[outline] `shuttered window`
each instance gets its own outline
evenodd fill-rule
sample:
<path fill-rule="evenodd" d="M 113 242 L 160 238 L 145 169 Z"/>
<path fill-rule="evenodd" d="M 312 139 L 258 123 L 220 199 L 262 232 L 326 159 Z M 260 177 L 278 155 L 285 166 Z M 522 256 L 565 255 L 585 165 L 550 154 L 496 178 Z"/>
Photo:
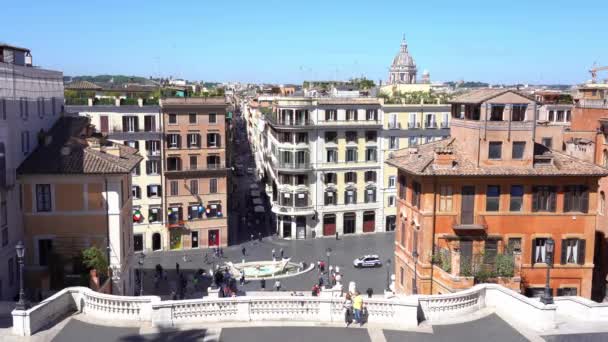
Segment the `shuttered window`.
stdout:
<path fill-rule="evenodd" d="M 537 212 L 556 212 L 556 191 L 557 191 L 555 186 L 533 186 L 532 190 L 533 194 L 533 200 L 532 211 Z"/>
<path fill-rule="evenodd" d="M 565 187 L 564 196 L 564 212 L 577 212 L 588 213 L 588 188 L 583 185 L 570 185 Z"/>

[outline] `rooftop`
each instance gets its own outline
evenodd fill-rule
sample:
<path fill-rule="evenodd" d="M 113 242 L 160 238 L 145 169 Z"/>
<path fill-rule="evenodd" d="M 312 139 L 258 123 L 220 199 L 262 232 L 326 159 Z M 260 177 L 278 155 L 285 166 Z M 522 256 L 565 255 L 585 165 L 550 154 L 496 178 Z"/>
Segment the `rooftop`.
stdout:
<path fill-rule="evenodd" d="M 66 90 L 102 90 L 102 87 L 92 82 L 83 80 L 81 81 L 77 81 L 66 84 L 65 87 Z"/>
<path fill-rule="evenodd" d="M 19 167 L 17 171 L 20 175 L 35 174 L 120 174 L 129 173 L 142 159 L 134 148 L 110 142 L 90 134 L 90 121 L 87 117 L 67 116 L 58 119 L 46 136 L 43 143 L 36 148 Z"/>
<path fill-rule="evenodd" d="M 547 148 L 540 144 L 534 144 L 534 157 L 549 156 L 553 159 L 553 163 L 531 166 L 477 166 L 464 152 L 464 146 L 454 138 L 449 138 L 440 141 L 424 144 L 412 149 L 402 149 L 393 153 L 386 163 L 416 175 L 467 176 L 588 176 L 608 176 L 608 169 L 604 168 Z M 435 159 L 437 153 L 451 154 L 453 159 L 451 165 L 438 165 Z"/>
<path fill-rule="evenodd" d="M 532 98 L 520 92 L 511 89 L 499 88 L 484 88 L 470 91 L 464 94 L 457 96 L 449 101 L 451 103 L 479 104 L 504 94 L 510 92 L 515 94 L 529 99 L 534 102 Z"/>
<path fill-rule="evenodd" d="M 226 106 L 227 103 L 224 97 L 207 97 L 209 98 L 201 97 L 175 97 L 171 98 L 165 98 L 161 99 L 161 107 L 172 106 L 177 106 L 175 107 L 184 106 Z"/>
<path fill-rule="evenodd" d="M 8 43 L 0 42 L 0 48 L 7 48 L 9 49 L 22 51 L 26 52 L 30 52 L 30 49 L 25 48 L 7 44 Z"/>

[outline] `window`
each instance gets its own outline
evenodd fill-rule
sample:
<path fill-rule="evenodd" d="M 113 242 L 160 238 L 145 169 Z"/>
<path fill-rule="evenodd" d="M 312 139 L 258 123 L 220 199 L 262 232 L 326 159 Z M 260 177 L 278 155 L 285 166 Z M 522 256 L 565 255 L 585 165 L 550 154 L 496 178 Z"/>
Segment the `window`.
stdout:
<path fill-rule="evenodd" d="M 512 149 L 512 159 L 523 159 L 525 148 L 526 143 L 524 142 L 513 142 Z"/>
<path fill-rule="evenodd" d="M 160 197 L 161 195 L 161 186 L 159 185 L 148 185 L 147 188 L 147 196 L 150 197 Z"/>
<path fill-rule="evenodd" d="M 452 209 L 453 197 L 453 193 L 452 186 L 450 185 L 440 185 L 439 211 L 444 212 L 451 211 Z"/>
<path fill-rule="evenodd" d="M 21 133 L 21 139 L 22 151 L 24 155 L 27 155 L 30 151 L 30 144 L 29 131 L 24 131 L 22 132 Z"/>
<path fill-rule="evenodd" d="M 366 120 L 369 121 L 377 121 L 378 115 L 376 114 L 378 114 L 376 109 L 369 109 L 367 110 L 366 111 Z"/>
<path fill-rule="evenodd" d="M 421 196 L 421 184 L 417 182 L 412 182 L 412 205 L 416 206 L 416 207 L 420 208 Z"/>
<path fill-rule="evenodd" d="M 376 148 L 366 148 L 366 161 L 368 162 L 373 161 L 377 161 L 377 152 Z"/>
<path fill-rule="evenodd" d="M 41 119 L 44 117 L 45 111 L 45 99 L 41 97 L 40 96 L 37 100 L 37 110 L 38 114 Z"/>
<path fill-rule="evenodd" d="M 366 171 L 364 174 L 365 183 L 366 182 L 376 182 L 376 172 L 374 171 Z"/>
<path fill-rule="evenodd" d="M 357 149 L 355 148 L 347 148 L 346 153 L 346 161 L 349 162 L 356 162 L 357 160 Z"/>
<path fill-rule="evenodd" d="M 352 109 L 348 109 L 350 110 L 346 110 L 346 120 L 349 121 L 353 121 L 357 120 L 357 111 Z"/>
<path fill-rule="evenodd" d="M 510 199 L 509 210 L 513 212 L 517 212 L 522 210 L 523 208 L 523 201 L 524 189 L 523 185 L 512 185 L 510 191 Z"/>
<path fill-rule="evenodd" d="M 169 148 L 180 148 L 181 144 L 180 134 L 167 134 L 167 144 Z"/>
<path fill-rule="evenodd" d="M 156 156 L 160 155 L 160 141 L 156 140 L 149 140 L 151 141 L 146 141 L 145 144 L 146 149 L 149 155 Z"/>
<path fill-rule="evenodd" d="M 606 202 L 605 195 L 604 191 L 600 191 L 599 199 L 599 203 L 598 210 L 600 215 L 605 215 L 606 213 Z"/>
<path fill-rule="evenodd" d="M 326 157 L 327 157 L 326 161 L 329 163 L 337 163 L 337 150 L 333 149 L 328 149 L 326 152 Z"/>
<path fill-rule="evenodd" d="M 207 168 L 210 169 L 218 169 L 220 166 L 220 156 L 218 155 L 211 155 L 207 156 Z"/>
<path fill-rule="evenodd" d="M 570 122 L 571 120 L 571 112 L 572 111 L 568 110 L 566 112 L 566 122 Z"/>
<path fill-rule="evenodd" d="M 389 176 L 388 181 L 388 187 L 391 188 L 395 188 L 396 186 L 396 176 Z"/>
<path fill-rule="evenodd" d="M 218 179 L 214 178 L 212 178 L 208 181 L 210 182 L 209 185 L 210 190 L 208 191 L 211 193 L 217 193 L 218 191 Z"/>
<path fill-rule="evenodd" d="M 221 146 L 220 139 L 220 135 L 216 133 L 211 133 L 207 134 L 207 147 L 219 147 Z"/>
<path fill-rule="evenodd" d="M 411 147 L 416 146 L 418 143 L 417 137 L 413 136 L 410 136 L 408 139 L 408 146 Z"/>
<path fill-rule="evenodd" d="M 2 247 L 7 246 L 9 241 L 9 234 L 8 227 L 4 227 L 2 230 Z"/>
<path fill-rule="evenodd" d="M 577 296 L 577 288 L 573 287 L 564 287 L 562 288 L 558 288 L 557 291 L 557 296 Z"/>
<path fill-rule="evenodd" d="M 554 112 L 553 110 L 550 110 L 548 116 L 548 121 L 552 121 L 551 122 L 555 121 L 555 117 Z"/>
<path fill-rule="evenodd" d="M 149 210 L 148 216 L 149 220 L 150 223 L 159 222 L 160 222 L 161 218 L 160 217 L 160 212 L 161 212 L 160 208 L 151 207 Z"/>
<path fill-rule="evenodd" d="M 349 189 L 345 190 L 345 204 L 356 204 L 357 191 L 355 189 L 347 190 Z"/>
<path fill-rule="evenodd" d="M 39 266 L 48 266 L 49 259 L 50 259 L 53 247 L 53 244 L 51 239 L 42 239 L 38 240 L 38 262 Z"/>
<path fill-rule="evenodd" d="M 376 189 L 366 189 L 365 192 L 365 203 L 371 203 L 376 202 Z"/>
<path fill-rule="evenodd" d="M 192 220 L 199 219 L 203 218 L 203 214 L 204 210 L 203 206 L 198 203 L 193 203 L 195 204 L 190 204 L 188 207 L 188 220 Z"/>
<path fill-rule="evenodd" d="M 196 155 L 190 155 L 189 158 L 189 169 L 192 170 L 197 170 L 198 168 L 198 156 Z"/>
<path fill-rule="evenodd" d="M 517 105 L 513 105 L 512 108 L 512 116 L 511 120 L 514 121 L 524 121 L 525 119 L 525 114 L 527 109 L 527 105 L 525 104 L 521 104 Z"/>
<path fill-rule="evenodd" d="M 541 140 L 541 144 L 545 146 L 550 149 L 552 148 L 552 138 L 548 137 L 543 137 Z"/>
<path fill-rule="evenodd" d="M 490 159 L 501 159 L 502 142 L 490 142 L 489 144 L 488 157 Z"/>
<path fill-rule="evenodd" d="M 337 174 L 335 173 L 326 173 L 324 177 L 325 177 L 325 184 L 336 184 L 337 182 Z"/>
<path fill-rule="evenodd" d="M 134 199 L 141 199 L 141 190 L 139 186 L 134 185 L 133 187 L 132 185 L 132 195 Z"/>
<path fill-rule="evenodd" d="M 174 180 L 172 181 L 170 181 L 170 195 L 173 196 L 178 196 L 179 191 L 178 190 L 178 181 Z"/>
<path fill-rule="evenodd" d="M 132 176 L 139 176 L 141 172 L 140 169 L 140 164 L 137 164 L 133 169 L 131 173 Z"/>
<path fill-rule="evenodd" d="M 304 144 L 308 142 L 308 133 L 304 133 L 306 132 L 302 133 L 297 133 L 296 139 L 297 137 L 297 143 L 304 143 Z"/>
<path fill-rule="evenodd" d="M 564 110 L 557 110 L 557 122 L 563 122 L 564 120 Z"/>
<path fill-rule="evenodd" d="M 156 130 L 156 121 L 154 116 L 150 115 L 146 115 L 145 117 L 144 115 L 144 130 L 147 132 L 155 132 Z"/>
<path fill-rule="evenodd" d="M 308 184 L 307 179 L 308 181 L 308 176 L 306 175 L 299 174 L 295 176 L 296 184 L 297 185 L 306 185 Z"/>
<path fill-rule="evenodd" d="M 28 119 L 29 113 L 29 103 L 27 98 L 20 98 L 20 115 L 21 117 L 24 121 Z"/>
<path fill-rule="evenodd" d="M 124 144 L 125 145 L 135 149 L 139 149 L 139 142 L 137 141 L 125 141 Z"/>
<path fill-rule="evenodd" d="M 48 212 L 52 210 L 51 193 L 51 184 L 36 184 L 36 194 L 37 212 Z"/>
<path fill-rule="evenodd" d="M 497 250 L 497 244 L 498 244 L 497 240 L 486 240 L 484 246 L 484 262 L 488 264 L 494 264 L 496 260 Z"/>
<path fill-rule="evenodd" d="M 200 134 L 196 133 L 191 133 L 187 135 L 187 144 L 188 148 L 199 148 L 200 146 Z"/>
<path fill-rule="evenodd" d="M 518 238 L 510 238 L 508 239 L 507 248 L 507 253 L 510 254 L 517 253 L 521 253 L 521 238 L 517 237 Z"/>
<path fill-rule="evenodd" d="M 167 166 L 166 164 L 167 169 L 165 170 L 170 171 L 181 171 L 182 169 L 181 158 L 173 156 L 169 156 L 167 159 Z"/>
<path fill-rule="evenodd" d="M 365 135 L 366 137 L 366 142 L 376 142 L 377 138 L 377 132 L 375 131 L 366 131 Z"/>
<path fill-rule="evenodd" d="M 356 183 L 357 180 L 356 179 L 357 177 L 356 172 L 346 172 L 345 175 L 345 182 L 350 183 Z"/>
<path fill-rule="evenodd" d="M 138 234 L 134 235 L 134 251 L 139 252 L 139 251 L 143 251 L 143 235 L 141 234 Z"/>
<path fill-rule="evenodd" d="M 3 119 L 1 120 L 6 120 L 7 116 L 6 101 L 7 100 L 3 98 L 1 99 L 0 100 L 0 117 Z"/>
<path fill-rule="evenodd" d="M 392 137 L 389 137 L 389 149 L 393 149 L 392 150 L 400 148 L 399 147 L 399 142 L 398 137 L 394 136 L 390 136 Z"/>
<path fill-rule="evenodd" d="M 345 134 L 347 144 L 348 143 L 356 143 L 357 139 L 357 132 L 355 131 L 347 131 Z"/>
<path fill-rule="evenodd" d="M 585 257 L 585 240 L 571 238 L 571 239 L 562 239 L 561 260 L 561 264 L 578 264 L 583 265 Z"/>
<path fill-rule="evenodd" d="M 500 186 L 496 185 L 488 185 L 487 189 L 486 198 L 486 211 L 498 211 L 499 209 L 500 195 Z"/>
<path fill-rule="evenodd" d="M 329 110 L 325 110 L 325 120 L 328 121 L 336 121 L 337 119 L 337 113 L 335 109 L 327 109 Z"/>
<path fill-rule="evenodd" d="M 190 180 L 190 190 L 189 188 L 190 193 L 194 195 L 199 193 L 198 188 L 198 180 L 194 179 Z"/>
<path fill-rule="evenodd" d="M 325 142 L 328 143 L 337 143 L 337 133 L 333 131 L 331 132 L 325 132 Z"/>
<path fill-rule="evenodd" d="M 537 239 L 533 239 L 532 252 L 532 264 L 539 263 L 546 263 L 548 254 L 546 250 L 546 245 L 547 239 L 545 238 L 535 238 Z"/>
<path fill-rule="evenodd" d="M 334 190 L 326 190 L 325 192 L 324 201 L 325 205 L 335 205 L 337 204 L 337 200 L 336 191 Z"/>
<path fill-rule="evenodd" d="M 171 124 L 177 124 L 177 115 L 175 114 L 169 114 L 168 117 L 168 123 Z"/>
<path fill-rule="evenodd" d="M 406 182 L 406 177 L 404 176 L 399 176 L 399 199 L 404 200 L 405 200 L 406 194 L 407 185 Z"/>
<path fill-rule="evenodd" d="M 564 192 L 564 212 L 580 212 L 587 213 L 588 209 L 588 190 L 586 186 L 580 185 L 570 185 L 565 187 Z"/>
<path fill-rule="evenodd" d="M 208 122 L 212 124 L 216 123 L 217 121 L 217 117 L 216 113 L 209 113 L 208 116 Z"/>
<path fill-rule="evenodd" d="M 400 245 L 404 247 L 405 247 L 406 239 L 406 233 L 407 233 L 406 229 L 406 225 L 405 220 L 403 220 L 401 221 L 400 234 Z"/>
<path fill-rule="evenodd" d="M 533 200 L 532 211 L 537 212 L 555 212 L 556 208 L 556 186 L 533 186 L 532 190 L 533 194 Z"/>
<path fill-rule="evenodd" d="M 189 120 L 189 124 L 196 124 L 197 122 L 197 114 L 195 113 L 189 113 L 188 116 Z"/>
<path fill-rule="evenodd" d="M 396 199 L 394 195 L 390 195 L 389 197 L 388 195 L 388 206 L 391 207 L 395 207 L 396 205 Z"/>
<path fill-rule="evenodd" d="M 123 128 L 123 132 L 138 132 L 139 130 L 138 121 L 138 117 L 134 116 L 123 116 L 122 121 Z"/>
<path fill-rule="evenodd" d="M 502 121 L 503 119 L 503 114 L 505 106 L 503 105 L 492 104 L 491 107 L 491 112 L 490 121 Z"/>
<path fill-rule="evenodd" d="M 147 175 L 156 175 L 160 174 L 160 161 L 158 160 L 150 160 L 146 161 L 146 171 Z"/>

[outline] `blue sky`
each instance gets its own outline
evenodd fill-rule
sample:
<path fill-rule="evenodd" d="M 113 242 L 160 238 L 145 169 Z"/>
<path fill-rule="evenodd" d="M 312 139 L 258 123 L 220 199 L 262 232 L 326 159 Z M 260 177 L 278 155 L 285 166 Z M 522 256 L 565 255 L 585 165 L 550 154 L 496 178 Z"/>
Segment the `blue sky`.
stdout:
<path fill-rule="evenodd" d="M 427 68 L 433 80 L 476 80 L 499 83 L 579 83 L 589 78 L 588 69 L 595 62 L 608 66 L 608 28 L 606 24 L 608 1 L 593 1 L 581 7 L 577 2 L 558 0 L 464 1 L 353 0 L 263 1 L 243 0 L 221 1 L 139 1 L 42 1 L 7 1 L 2 4 L 2 21 L 0 41 L 31 48 L 35 64 L 64 71 L 66 75 L 116 74 L 170 76 L 209 81 L 300 82 L 304 79 L 343 79 L 363 75 L 376 81 L 387 78 L 387 69 L 398 50 L 402 34 L 406 35 L 410 50 L 419 68 L 419 76 Z"/>

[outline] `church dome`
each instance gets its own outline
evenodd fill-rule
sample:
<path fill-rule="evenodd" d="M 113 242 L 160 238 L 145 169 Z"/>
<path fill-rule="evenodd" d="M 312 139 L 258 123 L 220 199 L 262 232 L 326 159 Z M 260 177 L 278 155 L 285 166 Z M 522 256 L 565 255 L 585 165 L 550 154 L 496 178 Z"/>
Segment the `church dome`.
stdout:
<path fill-rule="evenodd" d="M 409 54 L 407 47 L 407 44 L 404 37 L 402 41 L 399 53 L 394 57 L 392 65 L 394 67 L 414 67 L 416 66 L 414 60 Z"/>

